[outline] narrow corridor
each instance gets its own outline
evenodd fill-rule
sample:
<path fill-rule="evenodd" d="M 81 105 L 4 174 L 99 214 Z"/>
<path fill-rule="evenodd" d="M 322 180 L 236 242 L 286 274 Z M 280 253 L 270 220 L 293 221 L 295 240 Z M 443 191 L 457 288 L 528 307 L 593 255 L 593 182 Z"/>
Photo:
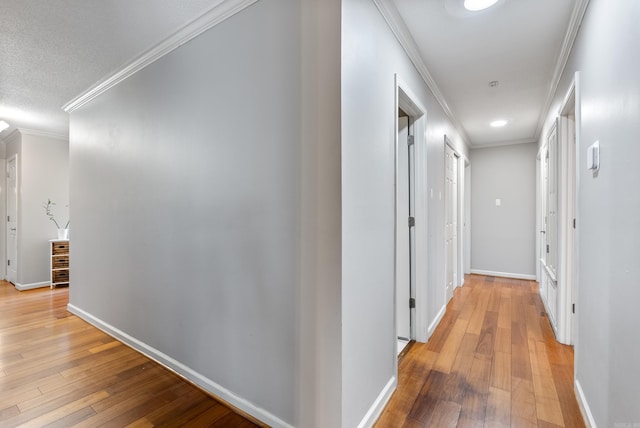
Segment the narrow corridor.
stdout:
<path fill-rule="evenodd" d="M 539 296 L 537 283 L 532 281 L 470 275 L 465 277 L 465 285 L 457 289 L 447 308 L 446 314 L 427 344 L 416 343 L 400 358 L 398 387 L 375 427 L 519 427 L 585 427 L 573 390 L 573 348 L 560 344 L 556 341 Z"/>

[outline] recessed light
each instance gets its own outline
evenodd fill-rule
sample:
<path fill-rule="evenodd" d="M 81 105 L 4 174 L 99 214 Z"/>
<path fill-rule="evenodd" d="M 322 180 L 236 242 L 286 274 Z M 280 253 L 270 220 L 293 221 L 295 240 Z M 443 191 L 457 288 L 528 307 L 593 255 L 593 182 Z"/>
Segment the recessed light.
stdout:
<path fill-rule="evenodd" d="M 508 124 L 508 120 L 500 119 L 502 120 L 496 120 L 490 123 L 490 126 L 493 127 L 502 127 Z"/>
<path fill-rule="evenodd" d="M 499 0 L 464 0 L 464 6 L 466 10 L 473 11 L 478 11 L 486 9 L 494 5 Z"/>
<path fill-rule="evenodd" d="M 2 120 L 0 120 L 0 133 L 11 126 L 6 122 Z"/>

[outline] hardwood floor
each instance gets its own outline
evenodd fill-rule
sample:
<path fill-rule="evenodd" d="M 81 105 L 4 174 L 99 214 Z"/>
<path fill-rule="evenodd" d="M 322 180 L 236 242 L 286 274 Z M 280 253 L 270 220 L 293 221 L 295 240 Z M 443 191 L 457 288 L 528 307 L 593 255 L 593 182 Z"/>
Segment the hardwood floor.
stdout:
<path fill-rule="evenodd" d="M 176 375 L 67 312 L 68 288 L 44 289 L 21 292 L 5 281 L 0 281 L 0 427 L 26 426 L 33 427 L 155 427 L 189 426 L 194 427 L 254 427 L 259 426 L 241 416 Z"/>
<path fill-rule="evenodd" d="M 535 282 L 471 275 L 466 277 L 464 287 L 457 289 L 444 317 L 427 344 L 415 343 L 399 362 L 399 380 L 397 389 L 376 425 L 377 428 L 394 427 L 519 427 L 585 427 L 573 390 L 573 348 L 557 343 L 544 311 Z"/>

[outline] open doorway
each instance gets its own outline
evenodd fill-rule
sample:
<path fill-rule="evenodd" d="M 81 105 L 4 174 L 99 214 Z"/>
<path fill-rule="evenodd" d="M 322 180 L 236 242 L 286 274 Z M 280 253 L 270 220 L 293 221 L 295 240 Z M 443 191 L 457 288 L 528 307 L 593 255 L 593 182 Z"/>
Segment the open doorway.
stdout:
<path fill-rule="evenodd" d="M 578 86 L 578 75 L 577 73 L 558 112 L 558 116 L 551 126 L 544 144 L 541 148 L 538 161 L 539 187 L 539 214 L 540 236 L 539 245 L 540 267 L 538 276 L 540 280 L 540 292 L 549 320 L 559 342 L 569 345 L 574 343 L 575 332 L 574 325 L 575 305 L 578 289 L 577 264 L 578 254 L 577 250 L 578 233 L 577 196 L 578 176 L 577 171 L 579 135 L 580 109 Z"/>
<path fill-rule="evenodd" d="M 395 131 L 395 301 L 396 345 L 394 352 L 399 355 L 406 345 L 412 341 L 427 342 L 427 225 L 427 187 L 426 112 L 406 85 L 396 76 Z"/>
<path fill-rule="evenodd" d="M 415 220 L 415 168 L 413 119 L 400 107 L 398 111 L 397 142 L 396 199 L 396 314 L 398 355 L 408 345 L 411 339 L 411 311 L 415 306 L 415 236 L 414 232 Z"/>
<path fill-rule="evenodd" d="M 7 211 L 6 234 L 6 254 L 7 260 L 6 280 L 16 285 L 17 281 L 18 250 L 17 252 L 18 226 L 17 220 L 18 200 L 18 166 L 17 155 L 13 155 L 7 162 L 6 185 L 6 206 Z"/>
<path fill-rule="evenodd" d="M 558 326 L 557 330 L 558 340 L 565 344 L 574 344 L 574 319 L 577 288 L 577 184 L 578 176 L 577 149 L 579 129 L 579 108 L 577 88 L 579 76 L 577 72 L 560 109 L 558 124 L 561 171 L 559 175 L 560 183 L 559 195 L 560 199 L 559 214 L 559 278 L 561 285 L 558 297 Z"/>
<path fill-rule="evenodd" d="M 459 240 L 460 236 L 459 228 L 460 220 L 460 195 L 459 186 L 460 182 L 459 177 L 459 161 L 460 157 L 452 147 L 449 140 L 445 135 L 445 258 L 446 289 L 445 292 L 446 300 L 445 305 L 453 296 L 454 289 L 460 284 L 459 278 L 460 270 L 459 261 L 460 263 L 460 244 Z"/>

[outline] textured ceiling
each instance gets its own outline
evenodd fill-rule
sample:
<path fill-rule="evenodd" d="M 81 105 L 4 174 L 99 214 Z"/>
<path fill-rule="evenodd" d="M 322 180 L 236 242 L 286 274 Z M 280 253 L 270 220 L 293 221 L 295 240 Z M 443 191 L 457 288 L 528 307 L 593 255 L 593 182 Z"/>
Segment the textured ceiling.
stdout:
<path fill-rule="evenodd" d="M 447 102 L 454 116 L 458 120 L 474 147 L 504 143 L 534 141 L 537 137 L 539 119 L 543 116 L 554 73 L 576 0 L 500 0 L 496 6 L 481 12 L 471 13 L 462 8 L 463 0 L 392 0 L 413 38 L 423 61 Z M 510 124 L 502 128 L 491 128 L 488 123 L 497 119 L 508 119 Z M 489 87 L 489 81 L 499 81 L 498 86 Z"/>
<path fill-rule="evenodd" d="M 17 127 L 64 135 L 68 135 L 68 116 L 60 107 L 94 84 L 217 4 L 219 0 L 0 0 L 0 118 L 10 124 L 11 128 L 0 133 L 0 140 Z"/>
<path fill-rule="evenodd" d="M 576 0 L 500 0 L 496 7 L 472 15 L 461 8 L 462 0 L 386 0 L 394 5 L 416 43 L 420 57 L 442 93 L 454 117 L 475 146 L 534 140 L 547 97 L 562 44 Z M 0 0 L 0 118 L 12 126 L 0 134 L 0 140 L 17 127 L 64 135 L 68 134 L 68 117 L 61 106 L 223 0 Z M 509 119 L 510 123 L 504 128 L 490 128 L 488 122 L 499 118 Z M 489 88 L 488 81 L 499 80 L 498 87 Z"/>

